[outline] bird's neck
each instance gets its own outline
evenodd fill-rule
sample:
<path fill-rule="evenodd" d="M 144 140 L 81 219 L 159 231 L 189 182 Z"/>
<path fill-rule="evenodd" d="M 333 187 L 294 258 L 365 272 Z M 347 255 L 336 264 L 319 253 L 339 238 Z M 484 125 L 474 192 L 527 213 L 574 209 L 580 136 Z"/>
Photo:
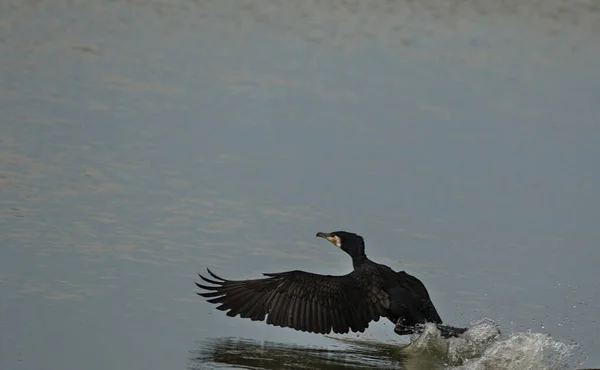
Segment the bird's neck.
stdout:
<path fill-rule="evenodd" d="M 352 257 L 353 267 L 356 268 L 361 265 L 367 261 L 368 261 L 367 256 L 364 254 L 356 256 L 354 256 Z"/>

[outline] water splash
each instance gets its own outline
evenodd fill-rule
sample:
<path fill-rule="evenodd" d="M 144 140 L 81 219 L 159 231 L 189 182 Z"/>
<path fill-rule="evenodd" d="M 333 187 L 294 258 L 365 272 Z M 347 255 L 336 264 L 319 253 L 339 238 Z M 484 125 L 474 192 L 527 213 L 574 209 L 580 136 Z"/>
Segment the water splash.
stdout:
<path fill-rule="evenodd" d="M 457 338 L 444 339 L 434 325 L 428 325 L 423 333 L 406 347 L 400 349 L 400 354 L 408 359 L 417 357 L 430 356 L 434 357 L 444 364 L 444 367 L 459 370 L 513 369 L 517 370 L 540 369 L 550 370 L 559 369 L 574 369 L 583 362 L 576 354 L 577 345 L 564 343 L 554 339 L 548 334 L 528 332 L 522 332 L 512 333 L 505 337 L 501 335 L 498 325 L 489 319 L 483 319 L 471 325 L 464 334 Z"/>
<path fill-rule="evenodd" d="M 507 339 L 498 341 L 485 350 L 481 357 L 471 362 L 467 362 L 459 369 L 470 370 L 503 369 L 511 370 L 544 369 L 550 370 L 557 369 L 574 369 L 579 364 L 578 360 L 574 358 L 573 353 L 575 345 L 571 345 L 555 340 L 551 336 L 541 333 L 524 332 L 511 334 Z"/>
<path fill-rule="evenodd" d="M 407 346 L 400 350 L 400 354 L 408 358 L 417 356 L 430 355 L 442 361 L 444 364 L 453 366 L 460 365 L 466 360 L 477 358 L 481 357 L 484 353 L 500 336 L 500 332 L 499 328 L 492 320 L 486 319 L 482 319 L 470 326 L 468 330 L 459 337 L 446 339 L 441 336 L 439 330 L 432 324 L 426 325 L 424 332 L 416 338 Z"/>

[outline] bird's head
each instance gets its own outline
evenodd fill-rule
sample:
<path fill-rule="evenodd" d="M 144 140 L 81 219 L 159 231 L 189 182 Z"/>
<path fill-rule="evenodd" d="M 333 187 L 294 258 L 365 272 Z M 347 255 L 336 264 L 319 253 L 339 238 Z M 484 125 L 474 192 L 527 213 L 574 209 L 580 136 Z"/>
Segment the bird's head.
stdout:
<path fill-rule="evenodd" d="M 326 239 L 334 245 L 343 250 L 347 253 L 353 258 L 365 255 L 364 248 L 364 241 L 362 237 L 356 234 L 344 231 L 336 231 L 330 233 L 320 232 L 315 235 L 317 236 Z"/>

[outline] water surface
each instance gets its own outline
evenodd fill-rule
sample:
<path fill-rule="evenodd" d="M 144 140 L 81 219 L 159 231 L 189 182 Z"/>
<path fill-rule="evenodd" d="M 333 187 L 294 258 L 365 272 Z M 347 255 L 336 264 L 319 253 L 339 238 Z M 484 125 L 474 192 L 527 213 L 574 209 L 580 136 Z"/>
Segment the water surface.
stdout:
<path fill-rule="evenodd" d="M 597 2 L 458 2 L 444 8 L 431 1 L 345 2 L 221 1 L 51 1 L 3 2 L 0 13 L 0 202 L 0 290 L 0 362 L 2 369 L 133 369 L 202 367 L 199 355 L 222 343 L 268 343 L 306 353 L 306 364 L 325 362 L 309 353 L 335 350 L 333 363 L 369 367 L 369 360 L 402 366 L 378 351 L 371 355 L 327 338 L 227 317 L 195 295 L 195 273 L 210 266 L 217 274 L 234 279 L 259 277 L 260 273 L 298 269 L 338 275 L 350 270 L 350 260 L 337 249 L 314 238 L 316 231 L 351 230 L 365 237 L 370 258 L 416 275 L 425 283 L 444 321 L 464 326 L 485 316 L 495 320 L 504 333 L 549 333 L 554 340 L 579 346 L 569 355 L 585 361 L 587 367 L 600 366 L 598 252 L 600 209 L 598 159 L 600 155 L 600 15 Z M 398 339 L 389 323 L 379 322 L 359 337 L 389 343 Z"/>

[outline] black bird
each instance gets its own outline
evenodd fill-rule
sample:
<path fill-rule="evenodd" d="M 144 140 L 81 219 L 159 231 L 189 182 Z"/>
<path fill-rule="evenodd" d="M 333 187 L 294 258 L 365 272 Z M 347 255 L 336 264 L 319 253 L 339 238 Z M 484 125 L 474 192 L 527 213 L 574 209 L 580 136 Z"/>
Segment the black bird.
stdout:
<path fill-rule="evenodd" d="M 320 334 L 336 333 L 363 332 L 371 321 L 378 321 L 380 317 L 386 317 L 395 324 L 395 333 L 402 335 L 422 332 L 425 322 L 435 323 L 444 337 L 458 336 L 467 329 L 441 325 L 442 321 L 421 281 L 403 271 L 396 272 L 389 267 L 372 261 L 365 254 L 363 237 L 342 230 L 330 233 L 319 232 L 316 236 L 326 239 L 349 254 L 352 259 L 354 270 L 348 274 L 340 276 L 322 275 L 297 270 L 277 273 L 264 273 L 266 278 L 247 280 L 224 280 L 207 269 L 213 280 L 199 274 L 201 279 L 214 285 L 208 286 L 195 283 L 200 288 L 210 292 L 196 293 L 207 298 L 210 303 L 218 304 L 217 309 L 224 311 L 231 317 L 239 316 L 256 321 L 266 320 L 267 324 Z"/>

